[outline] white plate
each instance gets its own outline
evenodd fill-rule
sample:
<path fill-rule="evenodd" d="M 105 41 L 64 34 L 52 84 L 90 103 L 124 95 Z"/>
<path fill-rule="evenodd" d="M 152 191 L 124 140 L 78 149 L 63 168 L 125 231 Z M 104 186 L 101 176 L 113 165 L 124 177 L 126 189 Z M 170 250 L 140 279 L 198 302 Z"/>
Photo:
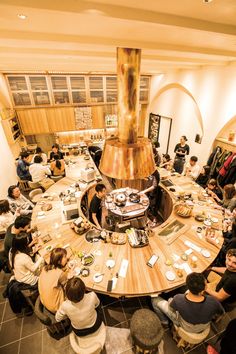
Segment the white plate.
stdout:
<path fill-rule="evenodd" d="M 71 260 L 68 262 L 68 266 L 71 270 L 72 269 L 76 266 L 78 262 L 75 260 Z"/>
<path fill-rule="evenodd" d="M 201 252 L 204 257 L 209 258 L 211 255 L 211 253 L 207 250 L 206 249 L 202 249 L 202 251 Z"/>
<path fill-rule="evenodd" d="M 115 265 L 115 260 L 111 259 L 110 259 L 106 261 L 106 266 L 109 268 L 113 268 Z"/>
<path fill-rule="evenodd" d="M 218 218 L 214 217 L 212 217 L 211 220 L 213 223 L 217 223 L 218 222 Z"/>
<path fill-rule="evenodd" d="M 99 273 L 95 273 L 93 277 L 93 281 L 96 283 L 100 283 L 103 279 L 103 275 Z"/>
<path fill-rule="evenodd" d="M 171 271 L 167 271 L 165 274 L 166 278 L 170 281 L 172 281 L 176 278 L 175 274 Z"/>
<path fill-rule="evenodd" d="M 208 220 L 204 220 L 204 224 L 207 226 L 211 226 L 211 221 Z"/>
<path fill-rule="evenodd" d="M 45 212 L 43 211 L 39 211 L 38 214 L 38 216 L 44 216 L 45 214 Z"/>
<path fill-rule="evenodd" d="M 81 271 L 79 267 L 76 267 L 73 271 L 75 275 L 75 276 L 79 276 L 80 275 L 80 271 Z"/>

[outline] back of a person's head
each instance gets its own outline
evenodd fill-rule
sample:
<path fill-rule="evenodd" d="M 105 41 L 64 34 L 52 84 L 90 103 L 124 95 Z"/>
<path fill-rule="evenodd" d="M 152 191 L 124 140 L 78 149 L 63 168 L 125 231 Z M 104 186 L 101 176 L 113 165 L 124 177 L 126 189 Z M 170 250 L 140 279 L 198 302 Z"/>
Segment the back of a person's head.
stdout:
<path fill-rule="evenodd" d="M 25 228 L 28 224 L 29 226 L 31 221 L 30 217 L 29 217 L 25 215 L 21 215 L 17 217 L 16 218 L 14 224 L 14 225 L 16 229 Z"/>
<path fill-rule="evenodd" d="M 160 143 L 157 141 L 156 140 L 153 144 L 155 148 L 159 148 L 160 147 Z"/>
<path fill-rule="evenodd" d="M 207 184 L 208 184 L 214 187 L 217 186 L 217 181 L 214 179 L 210 179 Z"/>
<path fill-rule="evenodd" d="M 29 236 L 25 231 L 21 232 L 17 235 L 14 236 L 12 241 L 11 256 L 12 269 L 14 269 L 14 267 L 15 257 L 17 253 L 22 253 L 29 254 L 29 247 L 28 249 L 29 240 L 28 236 Z"/>
<path fill-rule="evenodd" d="M 13 185 L 9 187 L 8 190 L 8 197 L 15 199 L 14 198 L 13 193 L 16 188 L 19 188 L 15 185 Z"/>
<path fill-rule="evenodd" d="M 28 158 L 29 157 L 29 153 L 27 152 L 22 152 L 20 155 L 21 159 Z"/>
<path fill-rule="evenodd" d="M 103 184 L 100 183 L 95 186 L 95 191 L 98 192 L 102 192 L 104 188 L 105 190 L 106 188 L 107 187 Z"/>
<path fill-rule="evenodd" d="M 43 160 L 41 156 L 40 155 L 36 155 L 34 158 L 34 163 L 42 163 Z"/>
<path fill-rule="evenodd" d="M 225 185 L 223 189 L 225 193 L 225 197 L 228 199 L 232 199 L 236 194 L 236 192 L 235 188 L 233 184 L 228 184 L 226 185 Z"/>
<path fill-rule="evenodd" d="M 67 281 L 66 286 L 65 293 L 66 291 L 66 297 L 71 301 L 77 303 L 83 299 L 85 292 L 86 288 L 84 283 L 81 279 L 77 277 L 73 277 Z"/>
<path fill-rule="evenodd" d="M 197 156 L 191 156 L 190 159 L 192 161 L 197 162 L 198 160 Z"/>
<path fill-rule="evenodd" d="M 186 276 L 186 285 L 189 290 L 192 294 L 197 295 L 202 292 L 205 288 L 206 284 L 206 282 L 205 278 L 202 273 L 201 273 L 194 272 Z"/>
<path fill-rule="evenodd" d="M 60 158 L 61 157 L 57 154 L 54 155 L 54 160 L 59 160 Z"/>
<path fill-rule="evenodd" d="M 42 153 L 42 149 L 39 147 L 37 147 L 35 152 L 37 153 L 35 154 L 38 154 Z"/>
<path fill-rule="evenodd" d="M 207 165 L 203 166 L 203 167 L 205 171 L 205 174 L 208 176 L 210 172 L 211 168 L 210 166 Z"/>
<path fill-rule="evenodd" d="M 53 269 L 59 268 L 63 268 L 62 264 L 62 260 L 64 256 L 67 256 L 67 252 L 66 249 L 57 247 L 59 248 L 54 248 L 51 252 L 50 256 L 50 260 L 49 264 L 45 266 L 46 271 Z"/>
<path fill-rule="evenodd" d="M 170 155 L 168 154 L 163 154 L 163 157 L 167 162 L 170 161 Z"/>
<path fill-rule="evenodd" d="M 10 207 L 9 203 L 7 199 L 3 199 L 5 200 L 0 200 L 0 215 L 7 213 L 10 211 Z"/>

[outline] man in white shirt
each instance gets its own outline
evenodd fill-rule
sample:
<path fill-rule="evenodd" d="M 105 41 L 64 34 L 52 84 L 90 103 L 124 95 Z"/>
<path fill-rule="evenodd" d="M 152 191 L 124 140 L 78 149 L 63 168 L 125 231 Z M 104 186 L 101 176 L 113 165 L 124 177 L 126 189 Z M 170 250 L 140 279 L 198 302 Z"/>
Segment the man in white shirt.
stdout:
<path fill-rule="evenodd" d="M 32 181 L 35 182 L 39 182 L 46 178 L 49 175 L 51 175 L 51 171 L 50 171 L 49 167 L 45 166 L 42 165 L 42 157 L 38 155 L 36 155 L 34 159 L 34 163 L 29 167 L 29 171 L 32 177 Z"/>
<path fill-rule="evenodd" d="M 199 176 L 201 169 L 201 167 L 197 164 L 198 158 L 196 156 L 192 156 L 189 161 L 185 164 L 184 169 L 182 175 L 188 176 L 193 178 L 194 180 Z"/>

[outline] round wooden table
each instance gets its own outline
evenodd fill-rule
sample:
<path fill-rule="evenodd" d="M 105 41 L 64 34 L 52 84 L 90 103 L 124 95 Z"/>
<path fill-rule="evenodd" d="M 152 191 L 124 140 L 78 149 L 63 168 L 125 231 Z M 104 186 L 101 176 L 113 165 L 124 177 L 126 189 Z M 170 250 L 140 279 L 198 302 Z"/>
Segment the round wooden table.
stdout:
<path fill-rule="evenodd" d="M 177 190 L 191 191 L 194 201 L 193 215 L 203 210 L 220 221 L 215 226 L 216 236 L 218 240 L 218 246 L 213 245 L 206 242 L 204 235 L 196 232 L 196 228 L 203 225 L 196 221 L 193 216 L 185 219 L 176 215 L 173 210 L 166 221 L 154 229 L 149 239 L 149 245 L 142 248 L 131 248 L 128 242 L 123 245 L 117 245 L 101 241 L 93 243 L 87 242 L 84 235 L 78 235 L 70 228 L 70 222 L 63 223 L 62 212 L 62 202 L 58 196 L 70 186 L 78 182 L 80 175 L 79 171 L 87 162 L 79 155 L 77 162 L 71 170 L 67 172 L 67 176 L 58 182 L 47 190 L 53 208 L 41 215 L 42 201 L 48 200 L 43 198 L 38 202 L 33 211 L 32 220 L 32 226 L 36 225 L 41 234 L 40 238 L 49 233 L 53 239 L 43 246 L 40 252 L 46 259 L 49 255 L 48 246 L 57 247 L 66 247 L 70 256 L 78 262 L 78 267 L 82 267 L 78 254 L 82 252 L 87 254 L 92 253 L 95 258 L 94 263 L 88 267 L 90 271 L 89 276 L 83 278 L 87 288 L 98 292 L 107 293 L 108 280 L 116 278 L 116 286 L 109 294 L 119 297 L 124 296 L 129 297 L 155 294 L 169 291 L 184 284 L 187 273 L 192 271 L 203 272 L 212 262 L 216 258 L 223 241 L 221 229 L 222 213 L 209 200 L 198 202 L 199 187 L 187 177 L 170 176 L 170 178 Z M 97 183 L 95 182 L 86 186 L 78 199 L 78 206 L 79 214 L 83 215 L 80 207 L 82 197 Z M 152 269 L 146 264 L 153 254 L 159 255 L 159 259 Z M 171 201 L 176 204 L 176 192 L 172 192 L 163 186 L 161 188 L 168 194 Z M 120 276 L 122 262 L 124 260 L 129 261 L 125 277 Z M 104 274 L 101 282 L 94 281 L 96 273 Z M 166 275 L 167 271 L 173 273 L 175 277 L 173 280 L 168 280 Z M 114 267 L 108 268 L 106 264 L 107 260 L 114 260 Z M 192 268 L 192 256 L 197 256 L 196 267 Z M 182 267 L 182 278 L 177 275 L 178 266 Z M 173 223 L 181 224 L 176 233 L 174 229 Z M 168 236 L 168 228 L 172 230 L 172 234 Z M 188 258 L 186 261 L 186 253 Z"/>

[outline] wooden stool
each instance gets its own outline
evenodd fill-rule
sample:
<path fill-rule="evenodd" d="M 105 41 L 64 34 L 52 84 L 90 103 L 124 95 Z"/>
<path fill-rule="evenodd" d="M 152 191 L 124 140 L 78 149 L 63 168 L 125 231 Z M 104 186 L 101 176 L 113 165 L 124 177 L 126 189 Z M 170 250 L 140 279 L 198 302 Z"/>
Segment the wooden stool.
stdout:
<path fill-rule="evenodd" d="M 135 353 L 150 354 L 158 353 L 158 347 L 162 339 L 164 332 L 160 321 L 157 315 L 152 311 L 148 309 L 140 309 L 135 312 L 132 317 L 130 325 L 130 329 L 131 335 L 135 348 Z"/>
<path fill-rule="evenodd" d="M 204 341 L 209 334 L 210 332 L 210 325 L 203 331 L 199 333 L 193 333 L 185 331 L 182 327 L 178 327 L 174 325 L 173 330 L 173 339 L 177 342 L 177 346 L 180 347 L 184 347 L 184 348 L 193 346 L 194 345 L 199 344 Z"/>

